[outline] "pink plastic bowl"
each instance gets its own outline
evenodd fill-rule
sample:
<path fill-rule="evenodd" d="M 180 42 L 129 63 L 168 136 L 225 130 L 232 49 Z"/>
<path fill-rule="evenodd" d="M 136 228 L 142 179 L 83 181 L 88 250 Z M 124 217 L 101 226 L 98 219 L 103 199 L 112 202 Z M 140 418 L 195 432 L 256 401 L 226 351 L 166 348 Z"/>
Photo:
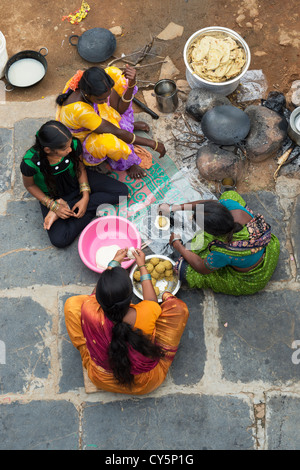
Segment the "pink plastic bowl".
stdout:
<path fill-rule="evenodd" d="M 104 216 L 106 217 L 97 218 L 84 228 L 79 238 L 78 249 L 80 257 L 84 264 L 90 269 L 96 272 L 101 273 L 104 269 L 96 267 L 96 252 L 100 247 L 112 245 L 118 245 L 122 248 L 128 248 L 132 246 L 136 248 L 141 248 L 141 237 L 135 225 L 125 218 L 117 216 Z M 132 265 L 136 260 L 129 260 L 122 262 L 122 267 L 126 269 Z"/>

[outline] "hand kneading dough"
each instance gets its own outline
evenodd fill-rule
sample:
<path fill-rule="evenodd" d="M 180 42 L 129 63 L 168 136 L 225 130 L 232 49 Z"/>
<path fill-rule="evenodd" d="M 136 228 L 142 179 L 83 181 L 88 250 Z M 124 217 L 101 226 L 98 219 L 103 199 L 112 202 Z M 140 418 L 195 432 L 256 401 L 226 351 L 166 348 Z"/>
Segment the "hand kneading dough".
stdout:
<path fill-rule="evenodd" d="M 127 257 L 130 259 L 135 259 L 135 258 L 133 254 L 136 250 L 135 247 L 130 247 L 127 252 Z"/>
<path fill-rule="evenodd" d="M 120 246 L 116 245 L 110 245 L 108 246 L 104 246 L 99 248 L 96 253 L 96 264 L 98 268 L 107 268 L 108 264 L 114 257 L 116 253 L 120 248 Z"/>

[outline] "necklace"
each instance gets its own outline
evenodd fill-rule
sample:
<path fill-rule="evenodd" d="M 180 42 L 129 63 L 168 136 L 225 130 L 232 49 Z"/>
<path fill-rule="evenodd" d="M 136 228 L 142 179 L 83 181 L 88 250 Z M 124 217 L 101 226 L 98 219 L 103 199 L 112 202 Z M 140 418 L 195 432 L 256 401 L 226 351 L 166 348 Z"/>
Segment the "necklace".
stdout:
<path fill-rule="evenodd" d="M 80 93 L 84 101 L 90 105 L 93 106 L 93 104 L 90 100 L 89 101 L 80 89 Z"/>

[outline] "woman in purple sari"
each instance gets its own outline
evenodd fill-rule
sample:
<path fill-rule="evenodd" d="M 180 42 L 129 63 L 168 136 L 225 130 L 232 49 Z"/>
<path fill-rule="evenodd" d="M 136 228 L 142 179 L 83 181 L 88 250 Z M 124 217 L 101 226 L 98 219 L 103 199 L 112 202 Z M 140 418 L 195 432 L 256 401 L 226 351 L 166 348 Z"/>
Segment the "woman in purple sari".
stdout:
<path fill-rule="evenodd" d="M 165 147 L 161 142 L 135 135 L 134 130 L 150 131 L 148 125 L 143 122 L 134 122 L 134 115 L 132 105 L 132 101 L 137 90 L 135 69 L 126 65 L 124 73 L 116 67 L 109 67 L 105 69 L 98 67 L 92 67 L 85 71 L 78 71 L 66 84 L 62 94 L 57 97 L 58 108 L 56 118 L 68 127 L 72 134 L 80 140 L 83 146 L 83 157 L 85 165 L 94 167 L 106 161 L 113 170 L 121 171 L 125 170 L 131 178 L 140 178 L 147 175 L 141 165 L 141 159 L 139 155 L 139 147 L 148 147 L 158 152 L 162 158 L 165 154 Z"/>

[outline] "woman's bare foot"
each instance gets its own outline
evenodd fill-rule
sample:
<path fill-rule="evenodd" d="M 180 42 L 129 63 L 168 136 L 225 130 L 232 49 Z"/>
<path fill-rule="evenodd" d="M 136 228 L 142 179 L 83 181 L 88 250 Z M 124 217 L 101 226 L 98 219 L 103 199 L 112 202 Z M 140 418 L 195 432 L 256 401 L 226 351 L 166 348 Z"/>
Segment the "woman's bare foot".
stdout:
<path fill-rule="evenodd" d="M 135 179 L 143 178 L 143 177 L 147 176 L 147 173 L 138 165 L 134 164 L 128 169 L 127 170 L 128 175 L 132 178 Z"/>
<path fill-rule="evenodd" d="M 43 226 L 45 230 L 49 230 L 50 228 L 53 224 L 59 218 L 57 214 L 54 212 L 50 210 L 49 211 L 44 220 L 44 222 Z M 58 199 L 57 202 L 61 204 L 65 204 L 67 205 L 66 201 L 65 201 L 62 199 Z"/>
<path fill-rule="evenodd" d="M 146 122 L 142 121 L 136 121 L 138 122 L 134 122 L 134 130 L 139 130 L 143 131 L 148 132 L 150 131 L 150 127 L 149 126 Z"/>
<path fill-rule="evenodd" d="M 53 224 L 59 218 L 56 213 L 50 210 L 46 216 L 44 220 L 44 222 L 43 226 L 45 230 L 49 230 L 50 228 Z"/>

